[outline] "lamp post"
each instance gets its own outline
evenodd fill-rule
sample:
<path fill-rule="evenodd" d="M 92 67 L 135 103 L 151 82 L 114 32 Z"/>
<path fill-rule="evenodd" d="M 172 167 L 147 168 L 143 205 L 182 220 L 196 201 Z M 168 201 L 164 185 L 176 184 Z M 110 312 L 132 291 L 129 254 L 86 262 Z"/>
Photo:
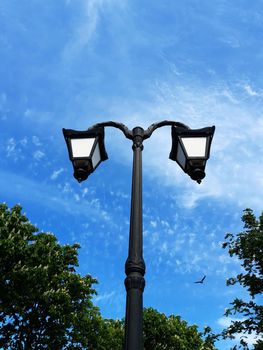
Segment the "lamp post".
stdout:
<path fill-rule="evenodd" d="M 215 128 L 214 126 L 201 129 L 191 129 L 187 126 L 179 122 L 165 120 L 158 123 L 154 123 L 146 130 L 139 126 L 130 130 L 123 124 L 111 121 L 96 124 L 85 131 L 77 131 L 69 129 L 62 129 L 68 149 L 69 157 L 72 162 L 74 170 L 74 177 L 80 182 L 86 180 L 102 161 L 108 159 L 104 143 L 104 127 L 112 127 L 120 129 L 126 137 L 132 141 L 133 157 L 133 165 L 131 199 L 130 223 L 129 244 L 128 257 L 125 264 L 126 311 L 125 322 L 125 350 L 143 350 L 143 330 L 142 326 L 143 312 L 143 293 L 145 285 L 144 275 L 145 273 L 145 263 L 143 258 L 142 211 L 142 159 L 143 141 L 149 138 L 155 130 L 163 126 L 171 126 L 172 130 L 172 147 L 169 158 L 177 162 L 182 169 L 194 180 L 200 183 L 205 176 L 205 166 L 210 154 L 210 148 Z"/>

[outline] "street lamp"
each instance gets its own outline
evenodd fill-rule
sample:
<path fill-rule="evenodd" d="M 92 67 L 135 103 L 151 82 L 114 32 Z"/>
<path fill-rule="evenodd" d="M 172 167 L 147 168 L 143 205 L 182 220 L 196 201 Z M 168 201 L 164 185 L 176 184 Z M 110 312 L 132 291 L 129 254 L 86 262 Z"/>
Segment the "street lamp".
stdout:
<path fill-rule="evenodd" d="M 91 173 L 95 170 L 100 163 L 108 158 L 105 148 L 104 143 L 104 128 L 98 127 L 93 130 L 81 131 L 77 131 L 69 129 L 63 129 L 63 133 L 68 147 L 69 157 L 72 162 L 74 170 L 74 177 L 80 182 L 86 180 Z"/>
<path fill-rule="evenodd" d="M 69 129 L 62 129 L 68 149 L 69 157 L 72 162 L 74 170 L 74 177 L 80 182 L 86 180 L 91 173 L 95 170 L 100 163 L 108 158 L 104 144 L 104 127 L 112 127 L 120 129 L 126 137 L 133 141 L 133 165 L 131 199 L 129 246 L 128 257 L 125 264 L 125 270 L 126 276 L 125 281 L 126 293 L 125 338 L 124 350 L 143 350 L 143 330 L 142 326 L 143 310 L 143 293 L 145 285 L 144 275 L 145 273 L 145 263 L 143 258 L 142 213 L 142 159 L 143 141 L 149 138 L 155 130 L 163 126 L 172 126 L 172 148 L 170 154 L 170 159 L 175 160 L 180 166 L 191 178 L 199 183 L 205 176 L 205 168 L 206 162 L 209 157 L 211 143 L 215 128 L 214 126 L 206 128 L 193 130 L 187 126 L 179 122 L 165 120 L 157 123 L 152 124 L 149 128 L 145 130 L 141 127 L 136 127 L 131 130 L 121 123 L 110 121 L 96 124 L 85 131 L 77 131 Z"/>
<path fill-rule="evenodd" d="M 210 155 L 210 151 L 211 143 L 215 129 L 215 127 L 208 127 L 200 129 L 191 130 L 180 127 L 176 127 L 172 126 L 172 149 L 169 158 L 176 161 L 183 170 L 185 172 L 194 180 L 200 183 L 205 176 L 205 171 L 204 173 L 206 162 Z"/>

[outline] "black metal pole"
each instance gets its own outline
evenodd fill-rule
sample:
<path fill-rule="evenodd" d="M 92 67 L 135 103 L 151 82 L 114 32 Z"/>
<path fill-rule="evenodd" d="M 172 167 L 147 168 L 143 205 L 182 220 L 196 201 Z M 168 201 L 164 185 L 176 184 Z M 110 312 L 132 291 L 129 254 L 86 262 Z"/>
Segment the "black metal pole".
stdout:
<path fill-rule="evenodd" d="M 143 350 L 143 294 L 145 283 L 144 277 L 145 271 L 145 263 L 143 259 L 142 218 L 142 157 L 144 130 L 139 127 L 137 127 L 132 130 L 133 134 L 133 166 L 132 181 L 131 204 L 130 223 L 129 246 L 129 252 L 125 267 L 125 272 L 127 276 L 125 280 L 125 285 L 127 294 L 126 301 L 125 334 L 125 339 L 124 350 Z"/>
<path fill-rule="evenodd" d="M 189 127 L 179 122 L 164 120 L 164 121 L 152 124 L 146 131 L 140 127 L 135 127 L 131 132 L 124 124 L 110 121 L 99 123 L 92 126 L 86 131 L 97 131 L 98 128 L 111 127 L 118 128 L 124 133 L 125 137 L 133 141 L 133 166 L 132 181 L 131 202 L 130 223 L 129 246 L 129 253 L 125 265 L 125 272 L 127 277 L 125 278 L 126 296 L 125 336 L 124 345 L 124 350 L 143 350 L 143 293 L 145 285 L 144 275 L 145 273 L 145 263 L 143 257 L 142 212 L 142 160 L 143 140 L 148 139 L 155 130 L 163 126 L 174 126 L 189 129 Z"/>

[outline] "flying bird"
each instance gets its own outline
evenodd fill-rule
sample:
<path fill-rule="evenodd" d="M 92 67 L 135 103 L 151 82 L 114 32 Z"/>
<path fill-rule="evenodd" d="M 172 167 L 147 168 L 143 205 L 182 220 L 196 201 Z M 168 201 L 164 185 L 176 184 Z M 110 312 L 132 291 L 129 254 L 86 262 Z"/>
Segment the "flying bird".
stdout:
<path fill-rule="evenodd" d="M 204 275 L 204 277 L 200 280 L 193 283 L 198 283 L 203 284 L 204 281 L 206 277 L 206 275 Z"/>

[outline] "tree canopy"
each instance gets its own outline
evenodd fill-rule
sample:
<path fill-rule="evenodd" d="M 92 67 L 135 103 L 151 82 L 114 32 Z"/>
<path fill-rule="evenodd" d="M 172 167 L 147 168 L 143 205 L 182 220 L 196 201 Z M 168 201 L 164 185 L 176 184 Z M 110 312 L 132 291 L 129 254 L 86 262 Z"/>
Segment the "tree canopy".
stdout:
<path fill-rule="evenodd" d="M 198 327 L 195 325 L 188 325 L 186 321 L 182 320 L 180 316 L 167 316 L 150 307 L 151 308 L 144 308 L 143 317 L 143 326 L 144 350 L 215 350 L 214 345 L 213 347 L 214 340 L 208 336 L 204 340 L 203 337 L 204 334 L 198 331 Z M 104 347 L 100 349 L 115 350 L 123 350 L 124 326 L 124 319 L 121 320 L 104 320 L 101 336 L 100 345 Z M 208 330 L 206 334 L 210 334 L 210 330 Z"/>
<path fill-rule="evenodd" d="M 38 232 L 37 228 L 30 223 L 26 216 L 21 213 L 21 206 L 17 205 L 10 210 L 5 204 L 0 204 L 0 211 L 0 345 L 1 349 L 82 349 L 91 343 L 96 344 L 98 309 L 93 306 L 91 299 L 96 292 L 92 285 L 97 281 L 90 276 L 81 277 L 75 269 L 78 264 L 77 252 L 79 245 L 60 245 L 54 235 L 49 233 Z"/>
<path fill-rule="evenodd" d="M 243 334 L 241 341 L 241 347 L 248 349 L 246 338 L 246 334 L 254 334 L 261 337 L 263 333 L 263 307 L 262 303 L 263 283 L 263 213 L 257 218 L 251 209 L 245 209 L 243 213 L 242 220 L 244 224 L 244 230 L 236 235 L 228 233 L 225 237 L 225 241 L 222 248 L 227 248 L 228 252 L 231 257 L 236 257 L 241 261 L 242 272 L 236 276 L 232 277 L 227 280 L 227 285 L 232 285 L 239 284 L 247 290 L 249 295 L 249 300 L 245 301 L 239 298 L 235 298 L 231 303 L 231 307 L 226 310 L 225 316 L 236 315 L 242 316 L 239 320 L 233 321 L 229 327 L 223 331 L 223 338 L 232 338 L 237 334 Z M 257 350 L 263 349 L 263 341 L 258 340 L 257 344 L 253 348 Z"/>
<path fill-rule="evenodd" d="M 210 350 L 214 349 L 213 342 L 208 338 L 205 340 L 202 339 L 202 333 L 199 332 L 196 325 L 191 326 L 179 316 L 172 315 L 168 316 L 152 308 L 146 308 L 143 315 L 144 341 L 144 350 L 151 350 L 153 349 L 158 350 Z"/>

